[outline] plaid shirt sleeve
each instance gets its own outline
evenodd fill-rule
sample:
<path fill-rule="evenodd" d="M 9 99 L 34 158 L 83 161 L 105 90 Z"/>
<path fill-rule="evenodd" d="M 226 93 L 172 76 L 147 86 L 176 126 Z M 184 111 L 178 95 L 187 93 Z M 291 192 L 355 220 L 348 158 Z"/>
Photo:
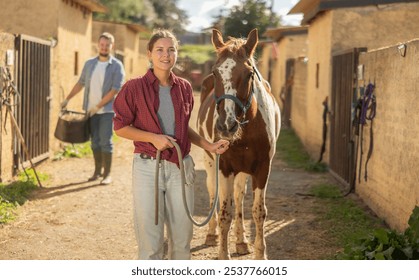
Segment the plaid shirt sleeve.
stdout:
<path fill-rule="evenodd" d="M 126 83 L 118 94 L 114 102 L 113 107 L 115 114 L 113 119 L 114 123 L 114 130 L 118 130 L 126 126 L 130 125 L 134 122 L 136 113 L 135 106 L 134 97 L 134 93 L 131 89 L 131 84 L 133 81 L 131 80 Z"/>

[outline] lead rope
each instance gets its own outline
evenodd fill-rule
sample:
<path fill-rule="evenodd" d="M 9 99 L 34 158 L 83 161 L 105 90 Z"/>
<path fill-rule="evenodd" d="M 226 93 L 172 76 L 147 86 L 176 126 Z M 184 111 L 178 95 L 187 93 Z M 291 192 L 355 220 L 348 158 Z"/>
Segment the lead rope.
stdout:
<path fill-rule="evenodd" d="M 218 197 L 219 191 L 218 180 L 219 158 L 219 154 L 216 154 L 215 168 L 216 170 L 215 174 L 216 178 L 215 177 L 216 185 L 215 194 L 215 198 L 208 215 L 206 219 L 201 223 L 197 222 L 193 217 L 188 206 L 186 198 L 186 187 L 183 160 L 181 152 L 179 145 L 175 142 L 171 141 L 175 148 L 178 156 L 181 175 L 182 193 L 184 207 L 189 219 L 191 220 L 193 224 L 199 227 L 202 227 L 208 224 L 214 213 L 216 205 L 218 204 Z M 161 151 L 157 150 L 156 158 L 155 179 L 155 225 L 158 225 L 159 201 L 159 193 L 158 186 L 159 170 Z"/>

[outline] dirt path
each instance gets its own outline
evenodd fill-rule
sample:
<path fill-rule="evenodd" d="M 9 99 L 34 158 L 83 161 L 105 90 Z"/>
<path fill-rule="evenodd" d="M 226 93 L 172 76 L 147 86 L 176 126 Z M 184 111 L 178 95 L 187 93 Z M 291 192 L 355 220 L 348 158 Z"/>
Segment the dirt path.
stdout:
<path fill-rule="evenodd" d="M 79 159 L 75 158 L 45 163 L 37 168 L 38 172 L 50 174 L 51 179 L 44 184 L 45 188 L 35 192 L 34 196 L 19 210 L 19 216 L 14 222 L 0 227 L 0 259 L 33 259 L 52 260 L 60 259 L 69 260 L 74 259 L 91 260 L 135 260 L 137 250 L 133 229 L 132 216 L 131 183 L 132 143 L 121 138 L 115 145 L 115 154 L 112 172 L 114 183 L 108 187 L 85 181 L 92 173 L 93 161 L 91 157 Z M 266 239 L 269 259 L 321 259 L 336 252 L 339 248 L 330 247 L 329 238 L 319 223 L 317 215 L 313 211 L 314 205 L 319 203 L 315 198 L 297 195 L 297 193 L 306 193 L 312 185 L 333 180 L 328 174 L 312 174 L 299 170 L 289 169 L 277 159 L 273 166 L 267 196 L 268 217 L 266 223 Z M 201 151 L 194 146 L 192 153 L 197 166 L 196 203 L 196 219 L 203 219 L 208 212 L 206 206 L 208 201 L 205 183 L 205 173 L 201 159 Z M 195 227 L 192 245 L 192 259 L 217 259 L 217 248 L 203 245 L 207 227 L 199 228 Z M 251 220 L 251 192 L 249 191 L 245 201 L 245 215 L 249 240 L 253 242 L 254 230 Z M 231 245 L 232 259 L 253 259 L 253 254 L 239 256 L 235 254 L 235 249 Z"/>

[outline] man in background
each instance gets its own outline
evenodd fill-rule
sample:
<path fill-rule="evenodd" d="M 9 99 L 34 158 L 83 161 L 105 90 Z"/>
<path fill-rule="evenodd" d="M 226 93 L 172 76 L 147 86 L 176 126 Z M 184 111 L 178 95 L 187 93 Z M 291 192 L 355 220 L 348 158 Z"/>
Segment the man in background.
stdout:
<path fill-rule="evenodd" d="M 70 100 L 84 88 L 84 93 L 83 108 L 89 116 L 91 140 L 91 148 L 93 152 L 95 167 L 93 175 L 87 181 L 93 181 L 98 180 L 103 174 L 102 184 L 107 185 L 112 182 L 110 174 L 112 162 L 113 144 L 112 140 L 113 130 L 113 118 L 114 114 L 113 107 L 114 98 L 122 86 L 124 80 L 125 74 L 122 63 L 110 54 L 114 44 L 114 36 L 106 32 L 101 34 L 98 40 L 98 56 L 91 58 L 85 62 L 80 78 L 63 102 L 60 107 L 65 108 Z"/>

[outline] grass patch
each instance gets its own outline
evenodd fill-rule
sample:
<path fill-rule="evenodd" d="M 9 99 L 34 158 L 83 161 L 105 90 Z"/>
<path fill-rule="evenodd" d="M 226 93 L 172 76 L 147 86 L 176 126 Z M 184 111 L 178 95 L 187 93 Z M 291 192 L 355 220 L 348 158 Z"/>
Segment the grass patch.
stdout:
<path fill-rule="evenodd" d="M 369 214 L 354 201 L 349 198 L 343 196 L 338 186 L 331 184 L 320 184 L 312 187 L 311 194 L 318 198 L 322 206 L 321 206 L 324 212 L 320 216 L 321 221 L 338 246 L 344 248 L 354 246 L 358 241 L 360 239 L 373 233 L 377 229 L 381 229 L 385 227 L 381 220 Z M 342 259 L 342 256 L 339 254 L 333 257 L 337 259 Z"/>
<path fill-rule="evenodd" d="M 54 154 L 53 160 L 60 160 L 64 158 L 81 158 L 87 156 L 92 155 L 91 144 L 90 140 L 89 142 L 78 144 L 65 144 L 62 150 Z M 114 133 L 113 132 L 112 140 L 114 143 L 119 142 L 121 138 L 119 137 Z"/>
<path fill-rule="evenodd" d="M 336 185 L 328 184 L 320 184 L 312 187 L 312 190 L 311 188 L 310 193 L 316 197 L 324 199 L 339 198 L 343 197 L 339 189 Z"/>
<path fill-rule="evenodd" d="M 374 232 L 360 237 L 355 245 L 346 246 L 344 251 L 339 257 L 343 259 L 358 260 L 419 260 L 419 206 L 415 206 L 409 219 L 408 224 L 409 225 L 404 232 L 399 232 L 393 229 L 387 229 L 381 228 L 374 230 Z"/>
<path fill-rule="evenodd" d="M 73 144 L 75 145 L 69 144 L 65 144 L 62 150 L 56 153 L 54 156 L 53 160 L 60 160 L 64 158 L 81 158 L 85 156 L 93 154 L 92 153 L 92 151 L 90 147 L 90 141 L 85 143 L 79 144 Z"/>
<path fill-rule="evenodd" d="M 214 48 L 211 44 L 205 45 L 190 45 L 186 44 L 188 45 L 182 45 L 179 52 L 179 57 L 183 58 L 188 57 L 194 62 L 198 64 L 200 64 L 204 63 L 209 60 L 215 59 L 216 55 L 214 49 Z"/>
<path fill-rule="evenodd" d="M 327 165 L 323 163 L 314 162 L 309 155 L 305 150 L 300 140 L 297 136 L 292 129 L 286 128 L 282 128 L 277 144 L 277 154 L 281 160 L 283 160 L 286 164 L 292 168 L 304 169 L 311 172 L 323 172 L 327 171 Z"/>
<path fill-rule="evenodd" d="M 9 222 L 15 219 L 16 210 L 18 206 L 22 205 L 26 202 L 33 190 L 37 189 L 37 181 L 33 169 L 27 169 L 26 174 L 22 171 L 18 176 L 18 180 L 10 184 L 6 185 L 0 183 L 0 224 Z M 48 179 L 48 175 L 36 173 L 42 182 Z"/>

